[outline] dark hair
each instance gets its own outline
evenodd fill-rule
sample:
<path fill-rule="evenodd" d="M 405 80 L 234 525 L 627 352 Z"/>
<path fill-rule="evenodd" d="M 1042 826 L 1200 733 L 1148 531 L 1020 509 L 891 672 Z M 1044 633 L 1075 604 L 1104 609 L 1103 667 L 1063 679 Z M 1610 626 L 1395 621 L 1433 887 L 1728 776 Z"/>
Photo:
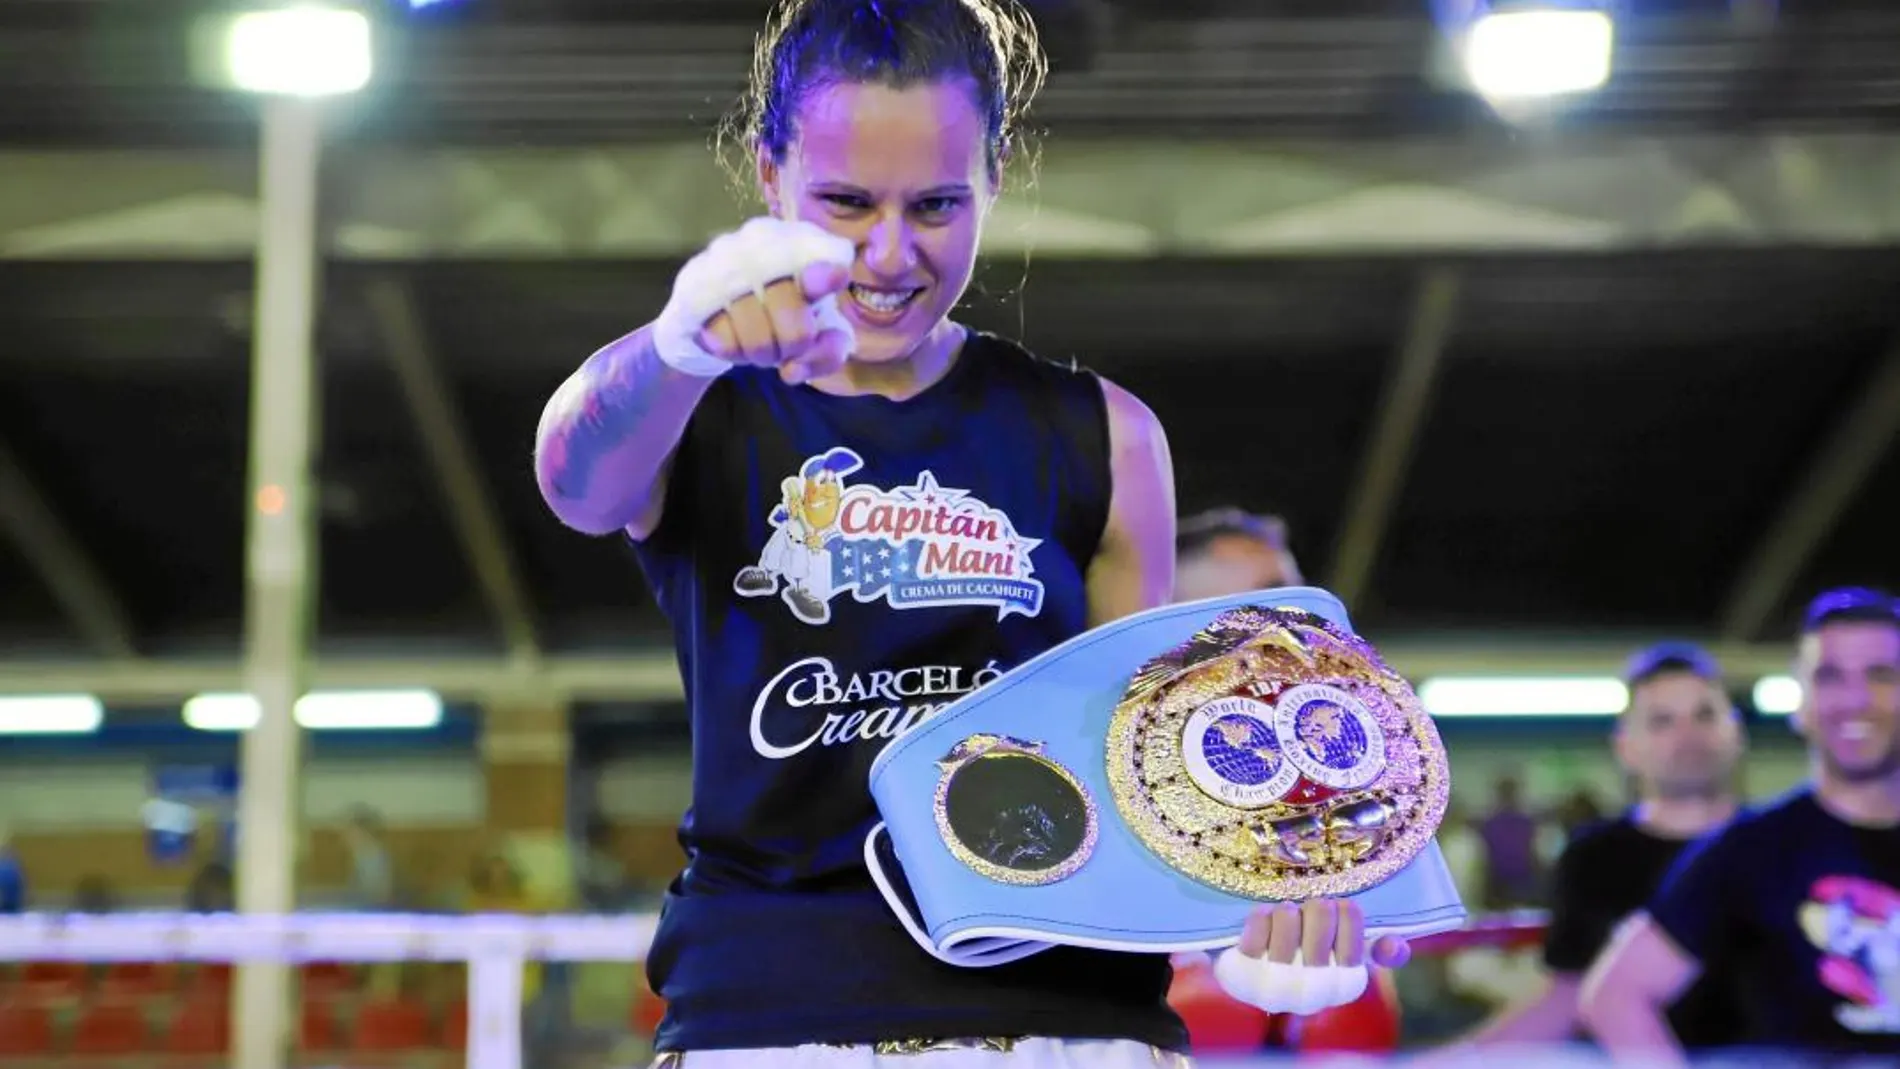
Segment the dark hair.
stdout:
<path fill-rule="evenodd" d="M 1900 600 L 1881 591 L 1863 587 L 1844 587 L 1824 591 L 1812 600 L 1803 616 L 1802 634 L 1811 634 L 1830 624 L 1858 622 L 1884 623 L 1900 628 Z"/>
<path fill-rule="evenodd" d="M 899 88 L 966 77 L 975 81 L 975 102 L 986 120 L 992 174 L 998 176 L 1018 137 L 1021 120 L 1047 74 L 1047 65 L 1034 24 L 1015 0 L 781 0 L 756 44 L 749 89 L 724 133 L 738 135 L 749 148 L 780 162 L 795 137 L 798 111 L 812 90 L 838 83 L 878 84 Z"/>
<path fill-rule="evenodd" d="M 1233 536 L 1250 538 L 1282 551 L 1289 549 L 1287 526 L 1283 518 L 1269 514 L 1256 514 L 1232 507 L 1207 510 L 1181 520 L 1177 526 L 1176 555 L 1187 555 L 1200 551 L 1219 538 Z"/>

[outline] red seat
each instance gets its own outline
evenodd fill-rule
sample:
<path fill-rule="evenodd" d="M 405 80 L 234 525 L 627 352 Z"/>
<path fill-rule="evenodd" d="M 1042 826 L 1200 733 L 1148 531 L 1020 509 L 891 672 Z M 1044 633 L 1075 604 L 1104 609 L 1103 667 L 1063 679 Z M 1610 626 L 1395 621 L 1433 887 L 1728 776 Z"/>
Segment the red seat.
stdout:
<path fill-rule="evenodd" d="M 468 1006 L 465 1000 L 457 999 L 448 1005 L 444 1012 L 438 1031 L 438 1046 L 448 1051 L 461 1052 L 467 1049 L 469 1021 L 468 1016 Z"/>
<path fill-rule="evenodd" d="M 45 1007 L 25 1004 L 0 1005 L 0 1058 L 38 1058 L 50 1055 L 53 1050 L 53 1032 L 51 1015 Z"/>
<path fill-rule="evenodd" d="M 1297 1048 L 1302 1052 L 1346 1052 L 1370 1054 L 1386 1054 L 1397 1050 L 1400 1040 L 1402 1015 L 1395 982 L 1389 973 L 1378 969 L 1364 993 L 1354 1002 L 1299 1019 L 1297 1027 Z"/>
<path fill-rule="evenodd" d="M 631 1008 L 629 1024 L 636 1035 L 649 1040 L 653 1038 L 665 1014 L 666 1006 L 665 1000 L 651 989 L 641 968 L 638 975 Z"/>
<path fill-rule="evenodd" d="M 1167 1000 L 1187 1025 L 1192 1053 L 1197 1055 L 1259 1052 L 1267 1045 L 1272 1016 L 1228 996 L 1213 978 L 1210 966 L 1200 963 L 1178 965 Z"/>
<path fill-rule="evenodd" d="M 227 997 L 232 985 L 233 967 L 230 963 L 208 962 L 190 966 L 181 978 L 179 985 L 183 993 L 193 997 Z"/>
<path fill-rule="evenodd" d="M 335 1005 L 328 1002 L 303 1002 L 300 1021 L 299 1047 L 306 1052 L 332 1051 L 338 1048 Z"/>
<path fill-rule="evenodd" d="M 305 998 L 333 998 L 352 989 L 356 985 L 353 971 L 340 963 L 330 962 L 314 962 L 303 965 L 298 972 L 301 994 Z"/>
<path fill-rule="evenodd" d="M 148 1049 L 148 1025 L 139 1007 L 120 1003 L 96 1003 L 84 1009 L 74 1026 L 70 1047 L 73 1054 L 92 1056 L 118 1056 L 142 1053 Z"/>
<path fill-rule="evenodd" d="M 426 1007 L 411 1001 L 397 999 L 365 1003 L 358 1011 L 353 1046 L 356 1051 L 387 1053 L 425 1049 L 430 1046 L 430 1019 Z"/>
<path fill-rule="evenodd" d="M 175 973 L 173 967 L 145 962 L 121 962 L 109 966 L 101 980 L 100 994 L 121 999 L 139 999 L 163 993 L 170 987 Z"/>
<path fill-rule="evenodd" d="M 230 1010 L 227 1002 L 214 998 L 198 998 L 186 1003 L 172 1020 L 166 1032 L 164 1048 L 168 1054 L 184 1056 L 215 1056 L 225 1054 L 230 1047 Z"/>
<path fill-rule="evenodd" d="M 15 991 L 19 997 L 35 1001 L 56 1001 L 76 999 L 82 995 L 86 987 L 87 969 L 82 962 L 29 962 L 21 969 Z"/>

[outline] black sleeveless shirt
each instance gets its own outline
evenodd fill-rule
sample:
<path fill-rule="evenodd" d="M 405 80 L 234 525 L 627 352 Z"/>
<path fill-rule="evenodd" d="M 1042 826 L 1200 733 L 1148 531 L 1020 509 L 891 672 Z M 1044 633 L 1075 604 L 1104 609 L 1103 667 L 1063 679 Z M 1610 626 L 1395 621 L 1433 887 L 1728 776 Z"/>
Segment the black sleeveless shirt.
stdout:
<path fill-rule="evenodd" d="M 1187 1036 L 1164 999 L 1171 976 L 1166 957 L 1057 948 L 1006 966 L 964 969 L 938 962 L 910 940 L 872 884 L 862 859 L 864 839 L 878 817 L 867 787 L 869 764 L 889 739 L 971 689 L 1087 628 L 1085 576 L 1107 521 L 1111 483 L 1106 408 L 1096 376 L 1039 359 L 1000 339 L 973 331 L 946 377 L 910 401 L 837 396 L 783 384 L 772 370 L 737 368 L 712 385 L 689 424 L 673 464 L 660 527 L 634 550 L 673 626 L 693 727 L 693 804 L 679 831 L 689 862 L 668 893 L 648 963 L 650 981 L 669 1006 L 655 1044 L 661 1051 L 994 1036 L 1132 1039 L 1178 1050 Z"/>

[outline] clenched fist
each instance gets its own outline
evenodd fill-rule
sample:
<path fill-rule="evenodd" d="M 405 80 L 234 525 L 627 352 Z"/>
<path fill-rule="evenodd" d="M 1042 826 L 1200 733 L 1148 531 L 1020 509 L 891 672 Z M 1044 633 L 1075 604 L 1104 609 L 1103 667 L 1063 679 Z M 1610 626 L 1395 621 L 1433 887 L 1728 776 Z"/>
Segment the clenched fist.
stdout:
<path fill-rule="evenodd" d="M 855 345 L 854 331 L 836 302 L 848 283 L 856 251 L 851 242 L 808 223 L 761 216 L 716 239 L 684 265 L 676 277 L 671 298 L 653 327 L 654 349 L 669 366 L 688 374 L 713 377 L 736 365 L 776 367 L 786 382 L 805 382 L 841 369 Z"/>

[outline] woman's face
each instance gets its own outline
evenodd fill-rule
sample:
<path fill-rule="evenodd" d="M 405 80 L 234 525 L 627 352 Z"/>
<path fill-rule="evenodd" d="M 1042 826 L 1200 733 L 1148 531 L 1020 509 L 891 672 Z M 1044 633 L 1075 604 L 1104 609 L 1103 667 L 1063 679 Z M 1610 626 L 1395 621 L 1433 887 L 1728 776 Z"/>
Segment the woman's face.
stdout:
<path fill-rule="evenodd" d="M 773 215 L 810 221 L 853 241 L 858 251 L 849 289 L 839 300 L 858 337 L 853 360 L 875 363 L 907 358 L 958 303 L 973 273 L 982 225 L 994 198 L 987 129 L 968 81 L 951 81 L 896 88 L 872 84 L 833 84 L 807 93 L 782 165 L 761 154 L 760 180 Z"/>

